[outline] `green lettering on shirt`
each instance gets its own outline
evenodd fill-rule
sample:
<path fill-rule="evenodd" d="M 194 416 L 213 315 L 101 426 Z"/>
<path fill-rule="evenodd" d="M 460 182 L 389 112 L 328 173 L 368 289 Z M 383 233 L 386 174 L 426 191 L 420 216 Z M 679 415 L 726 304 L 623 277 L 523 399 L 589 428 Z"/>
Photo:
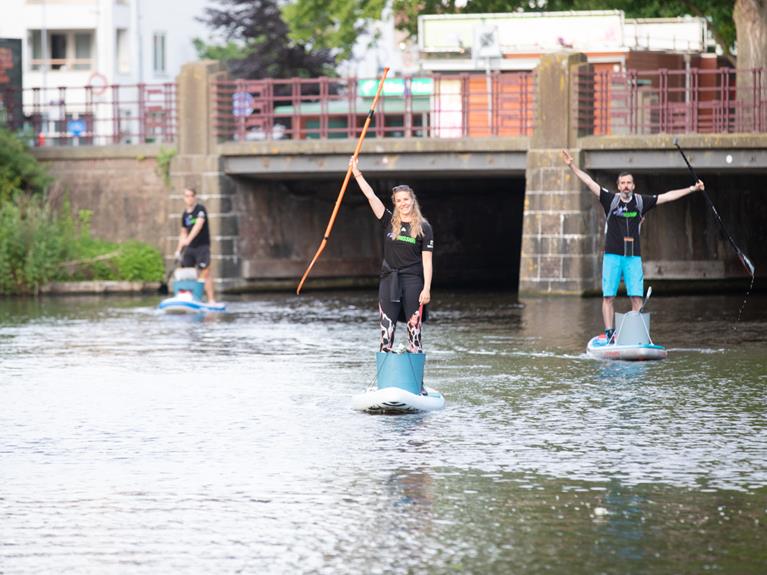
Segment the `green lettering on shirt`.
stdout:
<path fill-rule="evenodd" d="M 398 235 L 396 239 L 400 241 L 401 241 L 412 244 L 416 244 L 416 238 L 413 238 L 409 236 L 399 235 Z"/>
<path fill-rule="evenodd" d="M 634 211 L 630 212 L 625 212 L 621 215 L 625 218 L 633 218 L 637 216 L 638 214 L 638 212 Z"/>

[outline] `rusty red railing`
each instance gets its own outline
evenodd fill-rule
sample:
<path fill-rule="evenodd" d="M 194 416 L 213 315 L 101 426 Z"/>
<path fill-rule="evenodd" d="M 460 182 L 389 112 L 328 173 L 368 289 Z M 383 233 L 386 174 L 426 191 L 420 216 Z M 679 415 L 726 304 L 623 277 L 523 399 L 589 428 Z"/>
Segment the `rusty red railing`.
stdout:
<path fill-rule="evenodd" d="M 635 135 L 665 133 L 762 133 L 767 131 L 767 71 L 763 69 L 739 71 L 730 68 L 675 70 L 595 70 L 591 65 L 583 65 L 575 77 L 574 114 L 579 135 Z"/>
<path fill-rule="evenodd" d="M 528 135 L 532 133 L 535 108 L 535 75 L 529 72 L 497 73 L 488 74 L 422 75 L 387 79 L 368 137 L 439 137 L 444 138 Z M 342 79 L 322 77 L 313 79 L 294 78 L 285 80 L 237 80 L 216 82 L 214 120 L 219 141 L 252 141 L 256 140 L 357 138 L 362 128 L 376 84 L 376 79 L 346 78 Z"/>
<path fill-rule="evenodd" d="M 624 135 L 664 133 L 767 133 L 767 70 L 759 69 L 737 72 L 731 68 L 675 70 L 615 70 L 586 64 L 574 76 L 573 102 L 575 123 L 579 135 Z M 489 74 L 438 74 L 388 78 L 367 138 L 463 138 L 531 135 L 535 124 L 536 80 L 535 72 L 496 72 Z M 176 142 L 176 83 L 22 90 L 22 98 L 8 90 L 0 91 L 0 122 L 16 132 L 25 128 L 36 145 L 90 145 Z M 214 84 L 211 118 L 219 141 L 234 141 L 326 139 L 359 137 L 377 81 L 370 79 L 308 78 L 221 81 Z"/>
<path fill-rule="evenodd" d="M 90 86 L 82 87 L 33 88 L 22 90 L 22 113 L 18 114 L 8 103 L 19 101 L 10 90 L 5 90 L 0 96 L 6 107 L 5 122 L 10 129 L 16 131 L 29 131 L 36 146 L 102 145 L 109 144 L 170 143 L 176 140 L 176 83 L 171 83 L 157 84 L 109 85 L 99 88 Z"/>

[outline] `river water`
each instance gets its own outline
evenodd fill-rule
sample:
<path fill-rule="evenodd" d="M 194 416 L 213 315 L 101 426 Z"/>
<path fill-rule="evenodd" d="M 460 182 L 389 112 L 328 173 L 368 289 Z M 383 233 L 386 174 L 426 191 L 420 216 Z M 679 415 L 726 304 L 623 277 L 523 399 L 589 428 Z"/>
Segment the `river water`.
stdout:
<path fill-rule="evenodd" d="M 653 338 L 670 349 L 667 361 L 642 364 L 594 361 L 584 356 L 586 341 L 599 330 L 600 299 L 516 298 L 510 294 L 471 292 L 437 293 L 431 322 L 425 326 L 426 383 L 444 392 L 447 409 L 426 415 L 376 416 L 353 412 L 349 400 L 373 379 L 377 338 L 374 292 L 308 292 L 302 296 L 267 294 L 230 301 L 228 314 L 201 318 L 160 316 L 154 309 L 159 298 L 82 298 L 0 301 L 0 573 L 571 573 L 764 573 L 767 568 L 767 297 L 751 296 L 740 322 L 735 323 L 742 296 L 653 297 Z"/>

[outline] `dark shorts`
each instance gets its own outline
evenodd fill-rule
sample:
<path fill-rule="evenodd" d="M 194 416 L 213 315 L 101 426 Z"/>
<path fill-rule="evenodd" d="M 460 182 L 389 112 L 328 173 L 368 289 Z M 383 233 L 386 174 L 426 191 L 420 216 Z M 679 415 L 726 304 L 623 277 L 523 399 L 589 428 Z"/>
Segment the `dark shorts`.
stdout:
<path fill-rule="evenodd" d="M 182 261 L 181 263 L 182 267 L 196 267 L 200 269 L 207 269 L 210 264 L 210 245 L 201 245 L 194 247 L 188 246 L 184 251 Z"/>
<path fill-rule="evenodd" d="M 400 321 L 405 322 L 419 309 L 419 297 L 424 285 L 424 280 L 421 276 L 406 274 L 400 274 L 395 288 L 396 293 L 392 293 L 392 283 L 395 279 L 396 272 L 381 279 L 379 286 L 379 302 L 382 312 L 394 322 Z M 396 298 L 400 301 L 392 301 Z"/>

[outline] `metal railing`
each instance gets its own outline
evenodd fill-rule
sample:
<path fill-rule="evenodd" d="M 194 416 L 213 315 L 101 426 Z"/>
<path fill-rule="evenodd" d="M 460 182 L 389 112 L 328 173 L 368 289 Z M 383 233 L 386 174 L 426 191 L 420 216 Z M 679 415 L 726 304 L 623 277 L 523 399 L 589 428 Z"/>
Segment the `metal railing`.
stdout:
<path fill-rule="evenodd" d="M 10 90 L 3 90 L 0 96 L 5 112 L 5 122 L 10 130 L 27 132 L 36 146 L 58 146 L 156 143 L 173 143 L 176 138 L 176 83 L 171 83 L 157 84 L 111 85 L 100 87 L 62 87 L 45 89 L 39 88 L 26 89 L 22 91 L 22 114 L 12 108 L 18 100 L 17 95 Z"/>
<path fill-rule="evenodd" d="M 446 138 L 512 136 L 527 136 L 532 134 L 535 110 L 535 76 L 532 72 L 497 73 L 489 74 L 423 75 L 387 79 L 367 137 L 402 138 Z M 219 141 L 295 140 L 312 139 L 356 138 L 361 131 L 378 83 L 377 79 L 340 79 L 323 77 L 312 79 L 295 78 L 284 80 L 273 79 L 221 81 L 216 83 L 214 121 Z"/>
<path fill-rule="evenodd" d="M 711 69 L 595 71 L 589 64 L 581 66 L 575 77 L 574 115 L 579 136 L 590 135 L 635 135 L 665 133 L 762 133 L 767 131 L 767 70 L 761 69 L 735 71 L 730 68 Z"/>
<path fill-rule="evenodd" d="M 597 70 L 587 63 L 575 73 L 572 105 L 578 135 L 627 135 L 663 133 L 767 133 L 767 70 L 759 69 L 737 72 L 730 68 L 675 70 Z M 535 118 L 536 75 L 531 72 L 495 72 L 491 74 L 441 74 L 388 78 L 368 133 L 368 138 L 464 138 L 532 135 Z M 24 90 L 20 93 L 0 89 L 0 122 L 15 131 L 25 130 L 37 146 L 125 144 L 175 142 L 177 133 L 176 83 L 115 85 Z M 219 141 L 238 141 L 355 138 L 360 134 L 377 86 L 377 79 L 337 78 L 308 78 L 220 81 L 213 84 L 213 105 L 210 116 L 197 121 L 212 121 Z"/>

